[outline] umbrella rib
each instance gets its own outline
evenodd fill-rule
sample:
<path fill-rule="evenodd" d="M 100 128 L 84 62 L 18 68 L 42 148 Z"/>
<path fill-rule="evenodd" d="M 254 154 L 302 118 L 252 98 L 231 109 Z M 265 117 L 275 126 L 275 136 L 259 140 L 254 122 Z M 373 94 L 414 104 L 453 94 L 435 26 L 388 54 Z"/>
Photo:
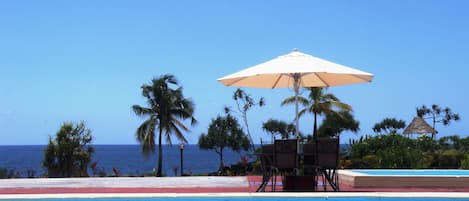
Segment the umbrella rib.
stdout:
<path fill-rule="evenodd" d="M 322 78 L 321 78 L 320 74 L 316 73 L 312 73 L 317 76 L 320 81 L 327 87 L 331 86 Z M 326 73 L 325 71 L 324 73 Z"/>
<path fill-rule="evenodd" d="M 244 79 L 245 79 L 245 77 L 241 77 L 243 78 L 239 78 L 234 80 L 233 81 L 226 84 L 227 86 L 231 86 L 236 83 Z"/>
<path fill-rule="evenodd" d="M 272 89 L 276 87 L 282 76 L 283 75 L 285 74 L 280 74 L 276 80 L 275 81 L 272 87 Z"/>
<path fill-rule="evenodd" d="M 352 74 L 352 76 L 364 81 L 369 82 L 371 82 L 371 80 L 366 79 L 360 76 L 361 75 Z"/>

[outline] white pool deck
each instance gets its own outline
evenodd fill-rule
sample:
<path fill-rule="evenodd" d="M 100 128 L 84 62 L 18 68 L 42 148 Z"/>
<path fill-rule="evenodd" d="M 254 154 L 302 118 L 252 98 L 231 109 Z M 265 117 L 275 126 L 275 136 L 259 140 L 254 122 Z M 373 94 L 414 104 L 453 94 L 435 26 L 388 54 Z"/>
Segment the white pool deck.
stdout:
<path fill-rule="evenodd" d="M 203 188 L 210 188 L 214 187 L 219 188 L 228 188 L 249 187 L 249 182 L 247 177 L 220 177 L 162 177 L 158 178 L 152 177 L 147 178 L 143 177 L 124 177 L 102 178 L 61 178 L 57 179 L 47 178 L 21 179 L 0 179 L 0 189 L 26 189 L 30 188 L 37 189 L 60 188 L 161 188 L 192 188 L 196 189 Z M 323 197 L 415 197 L 450 198 L 467 198 L 469 201 L 469 192 L 272 192 L 264 192 L 260 193 L 252 192 L 242 192 L 230 193 L 224 192 L 202 193 L 167 193 L 130 193 L 126 192 L 120 193 L 53 193 L 48 193 L 46 191 L 36 194 L 9 193 L 0 194 L 0 200 L 24 199 L 59 198 L 131 198 L 147 197 L 149 198 L 168 197 Z"/>
<path fill-rule="evenodd" d="M 339 177 L 340 183 L 346 184 L 356 188 L 367 188 L 371 187 L 388 188 L 404 188 L 408 187 L 425 188 L 469 188 L 469 176 L 463 175 L 464 176 L 446 175 L 373 175 L 356 172 L 352 170 L 339 170 Z M 389 170 L 392 171 L 400 171 L 398 170 Z"/>
<path fill-rule="evenodd" d="M 9 179 L 0 179 L 0 189 L 17 188 L 171 188 L 173 187 L 186 188 L 222 187 L 249 187 L 249 182 L 247 181 L 247 177 L 234 177 L 212 176 L 202 176 L 200 177 L 161 177 L 157 178 L 153 177 L 99 177 L 77 178 L 53 178 Z"/>

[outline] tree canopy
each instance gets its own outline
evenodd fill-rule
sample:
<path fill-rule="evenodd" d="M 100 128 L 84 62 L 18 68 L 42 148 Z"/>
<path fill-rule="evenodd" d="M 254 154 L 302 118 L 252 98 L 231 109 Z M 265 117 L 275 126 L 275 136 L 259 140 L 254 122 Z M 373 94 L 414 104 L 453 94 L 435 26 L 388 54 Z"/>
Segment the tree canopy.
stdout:
<path fill-rule="evenodd" d="M 396 133 L 399 129 L 405 128 L 406 124 L 405 121 L 401 120 L 397 120 L 396 118 L 385 118 L 380 122 L 375 124 L 373 128 L 373 131 L 377 133 L 384 132 Z"/>
<path fill-rule="evenodd" d="M 341 111 L 337 113 L 332 113 L 326 114 L 326 116 L 323 120 L 320 127 L 318 128 L 318 132 L 319 136 L 323 137 L 328 136 L 339 136 L 339 134 L 345 131 L 351 131 L 355 133 L 359 130 L 359 121 L 355 120 L 354 116 L 348 111 Z"/>
<path fill-rule="evenodd" d="M 250 146 L 249 139 L 240 127 L 238 122 L 236 118 L 228 114 L 227 116 L 219 116 L 215 119 L 212 119 L 208 129 L 207 134 L 203 133 L 199 137 L 198 144 L 201 149 L 213 150 L 219 155 L 220 159 L 220 168 L 223 168 L 223 152 L 225 148 L 230 148 L 234 151 L 238 152 L 242 150 L 248 150 Z"/>
<path fill-rule="evenodd" d="M 439 123 L 443 124 L 444 126 L 448 125 L 453 121 L 457 121 L 461 120 L 459 114 L 455 113 L 453 113 L 451 109 L 448 107 L 442 108 L 438 105 L 434 104 L 429 109 L 427 106 L 423 105 L 421 107 L 417 107 L 416 112 L 419 117 L 432 120 L 432 125 L 433 129 L 437 130 L 436 128 L 436 124 Z M 434 138 L 434 134 L 432 134 L 432 138 Z"/>
<path fill-rule="evenodd" d="M 71 177 L 88 176 L 87 170 L 89 162 L 90 162 L 95 149 L 90 145 L 93 139 L 90 128 L 89 130 L 83 121 L 79 123 L 63 123 L 55 137 L 49 137 L 49 142 L 45 150 L 45 156 L 43 161 L 43 165 L 47 170 L 48 177 Z"/>
<path fill-rule="evenodd" d="M 264 122 L 262 127 L 264 131 L 269 132 L 272 136 L 272 138 L 275 138 L 275 135 L 280 135 L 282 139 L 287 139 L 290 137 L 288 136 L 294 135 L 295 131 L 295 126 L 291 123 L 289 124 L 281 120 L 269 119 L 268 121 Z"/>
<path fill-rule="evenodd" d="M 142 94 L 147 100 L 148 107 L 133 105 L 132 108 L 137 116 L 148 118 L 137 128 L 136 137 L 142 148 L 142 152 L 147 158 L 150 153 L 155 152 L 155 130 L 158 129 L 158 161 L 157 176 L 162 176 L 162 166 L 163 160 L 162 141 L 163 135 L 167 143 L 172 144 L 171 139 L 172 134 L 181 142 L 188 143 L 182 131 L 189 131 L 189 128 L 184 124 L 184 120 L 190 119 L 191 125 L 194 125 L 197 121 L 193 115 L 195 108 L 194 104 L 191 99 L 184 97 L 183 93 L 183 89 L 179 84 L 176 78 L 172 75 L 163 75 L 158 78 L 153 79 L 150 84 L 144 84 L 142 87 Z"/>
<path fill-rule="evenodd" d="M 254 100 L 251 95 L 248 94 L 243 90 L 239 88 L 237 89 L 236 89 L 232 97 L 235 102 L 236 102 L 237 110 L 232 110 L 231 107 L 225 107 L 225 113 L 235 112 L 239 115 L 240 115 L 243 120 L 244 124 L 251 147 L 252 151 L 256 150 L 255 149 L 254 143 L 250 132 L 248 121 L 248 111 L 253 107 L 257 105 L 257 106 L 262 107 L 265 105 L 265 99 L 262 97 L 257 101 Z"/>
<path fill-rule="evenodd" d="M 337 113 L 336 109 L 337 110 L 352 111 L 352 107 L 349 105 L 342 102 L 334 95 L 330 93 L 326 93 L 326 88 L 318 87 L 310 87 L 306 88 L 309 92 L 308 97 L 298 97 L 298 101 L 304 108 L 300 110 L 298 116 L 301 116 L 308 112 L 313 114 L 313 137 L 317 137 L 317 119 L 318 115 Z M 285 99 L 282 103 L 282 105 L 293 104 L 296 100 L 295 96 Z"/>

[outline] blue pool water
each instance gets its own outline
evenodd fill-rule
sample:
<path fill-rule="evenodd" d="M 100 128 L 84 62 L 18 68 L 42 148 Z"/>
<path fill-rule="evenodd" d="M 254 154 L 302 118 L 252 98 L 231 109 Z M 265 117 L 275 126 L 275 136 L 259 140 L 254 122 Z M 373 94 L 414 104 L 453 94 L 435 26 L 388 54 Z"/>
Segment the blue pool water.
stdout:
<path fill-rule="evenodd" d="M 298 197 L 238 197 L 234 198 L 226 197 L 209 198 L 205 197 L 206 198 L 92 198 L 66 199 L 33 199 L 36 201 L 60 201 L 64 200 L 71 201 L 467 201 L 467 198 L 431 198 L 425 197 L 415 198 L 381 197 L 312 197 L 308 198 Z M 15 200 L 16 201 L 31 201 L 30 199 L 26 200 Z"/>
<path fill-rule="evenodd" d="M 417 170 L 397 170 L 385 169 L 387 170 L 381 169 L 383 170 L 353 170 L 353 172 L 355 172 L 369 175 L 374 176 L 372 175 L 381 176 L 385 175 L 400 176 L 407 176 L 411 175 L 412 176 L 469 176 L 469 170 L 449 170 L 439 169 Z"/>

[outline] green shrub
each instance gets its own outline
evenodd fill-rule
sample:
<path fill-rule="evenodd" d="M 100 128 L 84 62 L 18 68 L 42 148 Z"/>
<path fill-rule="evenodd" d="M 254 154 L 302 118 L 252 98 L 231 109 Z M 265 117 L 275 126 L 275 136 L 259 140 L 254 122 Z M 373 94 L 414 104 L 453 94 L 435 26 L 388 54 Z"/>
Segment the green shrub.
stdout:
<path fill-rule="evenodd" d="M 466 154 L 465 159 L 461 161 L 461 165 L 460 168 L 463 169 L 469 169 L 469 154 Z"/>
<path fill-rule="evenodd" d="M 363 157 L 362 161 L 363 163 L 366 167 L 367 168 L 379 168 L 380 166 L 380 158 L 378 156 L 374 155 L 367 155 Z"/>
<path fill-rule="evenodd" d="M 463 159 L 464 155 L 460 152 L 454 149 L 450 149 L 444 151 L 439 155 L 438 164 L 440 168 L 459 168 L 461 163 L 461 159 Z"/>
<path fill-rule="evenodd" d="M 417 161 L 417 163 L 411 168 L 418 169 L 427 169 L 432 167 L 432 164 L 434 160 L 434 157 L 432 155 L 428 154 L 423 154 Z"/>
<path fill-rule="evenodd" d="M 3 179 L 8 178 L 8 170 L 5 168 L 0 168 L 0 179 Z"/>

